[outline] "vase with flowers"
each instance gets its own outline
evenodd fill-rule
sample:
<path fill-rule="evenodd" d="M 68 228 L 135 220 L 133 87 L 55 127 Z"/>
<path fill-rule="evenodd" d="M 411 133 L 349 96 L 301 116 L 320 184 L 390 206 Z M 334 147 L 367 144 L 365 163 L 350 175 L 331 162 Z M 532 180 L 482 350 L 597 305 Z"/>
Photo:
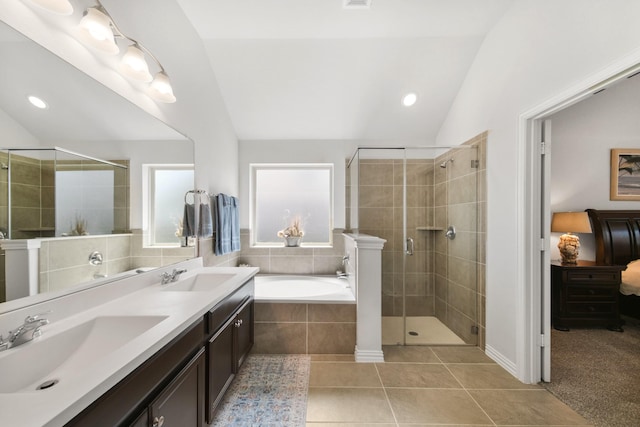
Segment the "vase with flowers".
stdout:
<path fill-rule="evenodd" d="M 277 235 L 284 239 L 285 246 L 290 247 L 296 247 L 300 246 L 304 232 L 302 229 L 302 221 L 298 215 L 292 219 L 287 227 L 282 230 L 278 231 Z"/>

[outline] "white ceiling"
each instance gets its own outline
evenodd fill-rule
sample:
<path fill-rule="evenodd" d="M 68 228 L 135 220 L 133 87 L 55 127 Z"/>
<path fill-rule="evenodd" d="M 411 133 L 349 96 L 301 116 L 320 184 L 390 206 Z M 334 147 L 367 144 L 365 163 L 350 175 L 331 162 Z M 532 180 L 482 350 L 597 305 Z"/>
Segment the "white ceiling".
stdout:
<path fill-rule="evenodd" d="M 239 139 L 244 140 L 289 139 L 355 139 L 433 142 L 448 111 L 485 36 L 510 5 L 513 0 L 373 0 L 369 10 L 346 10 L 342 8 L 343 0 L 177 0 L 203 41 Z M 418 93 L 418 101 L 411 109 L 401 106 L 401 96 L 411 91 Z"/>

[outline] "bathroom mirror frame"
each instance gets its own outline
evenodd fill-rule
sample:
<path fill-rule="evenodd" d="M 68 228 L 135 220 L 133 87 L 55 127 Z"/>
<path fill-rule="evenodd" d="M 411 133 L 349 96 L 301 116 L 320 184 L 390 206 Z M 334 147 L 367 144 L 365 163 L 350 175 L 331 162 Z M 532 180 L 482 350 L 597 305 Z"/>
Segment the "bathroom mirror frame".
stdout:
<path fill-rule="evenodd" d="M 142 153 L 146 156 L 158 151 L 150 146 L 154 144 L 167 146 L 174 143 L 179 151 L 190 150 L 190 164 L 194 165 L 194 145 L 192 140 L 137 106 L 0 20 L 0 48 L 4 65 L 0 64 L 0 125 L 6 138 L 3 145 L 18 148 L 33 146 L 34 141 L 43 148 L 60 147 L 89 156 L 107 160 L 130 160 L 123 157 L 123 153 L 130 152 Z M 107 277 L 89 283 L 85 282 L 71 288 L 29 296 L 0 304 L 0 314 L 118 280 L 121 277 Z M 157 158 L 144 158 L 140 156 L 130 165 L 133 173 L 129 176 L 131 189 L 129 195 L 130 206 L 129 219 L 132 229 L 142 228 L 142 171 L 133 171 L 145 162 L 160 163 Z M 50 108 L 43 111 L 37 111 L 27 103 L 27 97 L 33 90 L 46 95 Z M 25 87 L 16 83 L 16 76 L 23 76 L 33 87 Z M 31 142 L 22 142 L 16 147 L 15 139 L 25 135 L 30 135 Z M 140 148 L 127 151 L 134 142 L 140 142 Z M 166 163 L 177 163 L 170 153 L 166 158 Z M 192 257 L 196 256 L 194 247 Z"/>

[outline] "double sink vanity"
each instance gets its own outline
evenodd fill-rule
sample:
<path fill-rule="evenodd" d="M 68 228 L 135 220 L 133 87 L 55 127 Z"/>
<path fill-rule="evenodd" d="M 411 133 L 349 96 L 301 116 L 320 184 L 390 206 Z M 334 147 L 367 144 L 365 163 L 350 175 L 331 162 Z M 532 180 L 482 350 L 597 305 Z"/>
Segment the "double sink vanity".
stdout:
<path fill-rule="evenodd" d="M 258 268 L 203 267 L 201 257 L 101 286 L 86 289 L 3 312 L 0 316 L 0 332 L 5 335 L 5 350 L 0 351 L 0 411 L 4 425 L 27 426 L 170 426 L 199 427 L 211 422 L 216 408 L 253 344 L 253 280 Z M 6 333 L 28 322 L 37 321 L 35 339 L 11 344 L 7 340 Z"/>

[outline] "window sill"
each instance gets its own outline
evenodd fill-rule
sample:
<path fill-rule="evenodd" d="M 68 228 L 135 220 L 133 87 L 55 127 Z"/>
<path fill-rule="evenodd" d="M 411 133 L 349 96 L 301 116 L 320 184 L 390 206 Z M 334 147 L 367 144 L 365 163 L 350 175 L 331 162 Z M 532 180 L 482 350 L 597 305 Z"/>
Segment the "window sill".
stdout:
<path fill-rule="evenodd" d="M 250 246 L 251 248 L 260 249 L 288 248 L 309 249 L 332 249 L 334 245 L 330 244 L 304 244 L 304 243 L 300 246 L 286 246 L 281 243 L 277 244 L 273 243 L 261 243 L 259 244 L 254 244 Z"/>

